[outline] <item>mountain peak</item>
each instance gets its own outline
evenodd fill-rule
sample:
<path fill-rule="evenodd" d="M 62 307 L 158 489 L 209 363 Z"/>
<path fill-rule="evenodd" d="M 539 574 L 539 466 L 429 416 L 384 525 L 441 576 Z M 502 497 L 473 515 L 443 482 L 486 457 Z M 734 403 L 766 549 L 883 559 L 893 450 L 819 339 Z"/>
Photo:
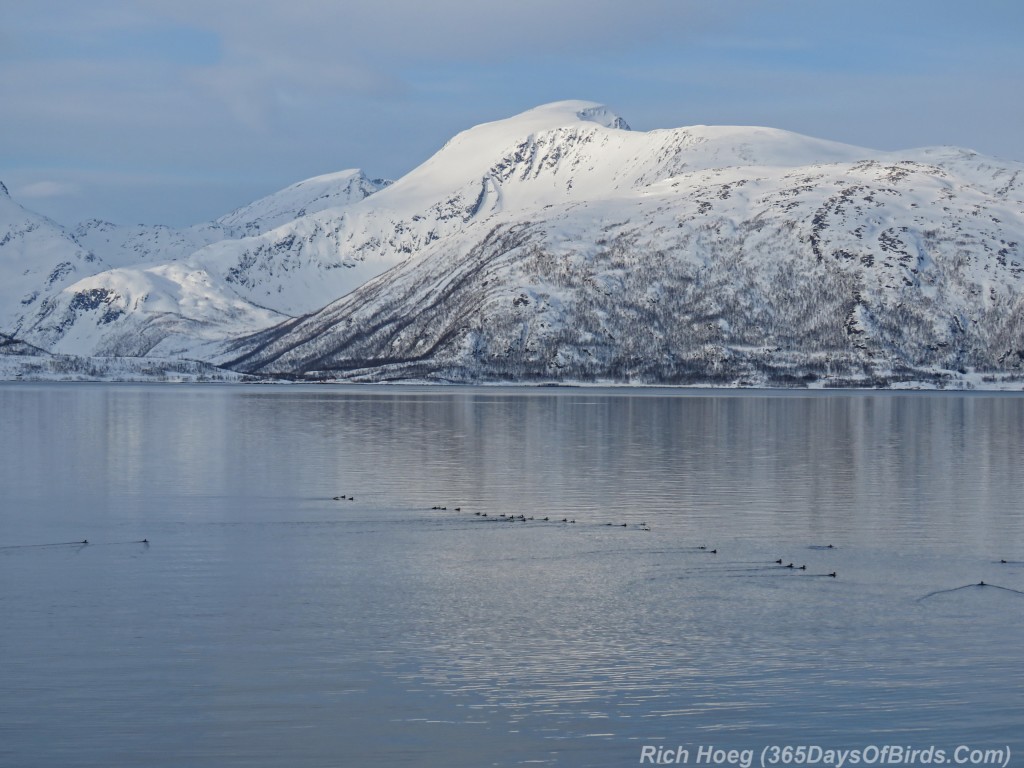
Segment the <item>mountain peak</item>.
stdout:
<path fill-rule="evenodd" d="M 321 175 L 298 182 L 216 219 L 217 224 L 244 230 L 249 234 L 258 234 L 305 215 L 357 202 L 389 185 L 391 181 L 382 179 L 369 179 L 361 169 L 348 169 Z"/>
<path fill-rule="evenodd" d="M 630 130 L 626 121 L 602 103 L 583 100 L 564 100 L 541 105 L 495 123 L 487 123 L 483 125 L 518 124 L 529 124 L 529 132 L 551 128 L 563 127 L 582 122 L 594 123 L 607 128 Z"/>
<path fill-rule="evenodd" d="M 581 120 L 595 122 L 608 128 L 623 130 L 632 130 L 627 122 L 620 116 L 610 111 L 607 107 L 600 105 L 594 105 L 577 111 L 577 115 Z"/>
<path fill-rule="evenodd" d="M 391 200 L 400 195 L 406 200 L 416 198 L 423 202 L 436 197 L 440 190 L 448 191 L 460 188 L 469 179 L 479 179 L 486 174 L 498 156 L 513 149 L 522 142 L 543 133 L 567 128 L 591 131 L 596 128 L 629 130 L 627 123 L 603 104 L 582 100 L 566 100 L 538 106 L 510 117 L 479 124 L 456 134 L 434 155 L 389 188 L 382 199 Z"/>

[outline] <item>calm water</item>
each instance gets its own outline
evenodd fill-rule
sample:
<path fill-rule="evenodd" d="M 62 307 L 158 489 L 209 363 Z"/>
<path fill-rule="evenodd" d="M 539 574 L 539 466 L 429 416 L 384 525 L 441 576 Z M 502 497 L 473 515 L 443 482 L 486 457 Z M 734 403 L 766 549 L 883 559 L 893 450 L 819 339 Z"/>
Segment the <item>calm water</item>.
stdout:
<path fill-rule="evenodd" d="M 1024 593 L 1024 550 L 1024 397 L 944 394 L 670 395 L 633 391 L 64 385 L 0 387 L 0 766 L 637 766 L 643 745 L 760 749 L 769 744 L 859 748 L 869 745 L 1011 747 L 1017 765 L 1024 755 Z M 500 514 L 535 517 L 524 522 L 502 522 Z"/>

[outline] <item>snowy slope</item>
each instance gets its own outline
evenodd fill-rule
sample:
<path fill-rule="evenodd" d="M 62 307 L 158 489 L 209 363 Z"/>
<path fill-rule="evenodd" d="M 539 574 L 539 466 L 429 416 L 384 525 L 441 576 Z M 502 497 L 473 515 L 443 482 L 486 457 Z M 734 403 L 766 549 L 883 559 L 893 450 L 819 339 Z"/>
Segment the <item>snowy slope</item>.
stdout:
<path fill-rule="evenodd" d="M 96 219 L 85 221 L 76 226 L 72 233 L 77 242 L 112 266 L 127 267 L 139 264 L 179 260 L 212 243 L 256 235 L 306 215 L 332 208 L 343 207 L 359 201 L 385 187 L 390 182 L 380 179 L 370 179 L 359 169 L 351 169 L 304 180 L 233 211 L 215 220 L 184 228 L 174 228 L 162 225 L 120 225 Z"/>
<path fill-rule="evenodd" d="M 185 261 L 139 269 L 114 269 L 83 279 L 43 302 L 18 337 L 54 353 L 90 356 L 194 356 L 193 350 L 205 342 L 251 332 L 286 318 L 282 315 L 254 305 L 237 296 L 221 281 Z"/>
<path fill-rule="evenodd" d="M 217 219 L 215 223 L 226 230 L 252 235 L 270 230 L 304 216 L 330 209 L 344 207 L 360 201 L 389 185 L 390 181 L 382 179 L 369 179 L 360 169 L 350 169 L 304 180 L 240 208 Z"/>
<path fill-rule="evenodd" d="M 292 315 L 307 313 L 348 292 L 433 243 L 479 220 L 494 204 L 485 198 L 495 184 L 487 177 L 492 165 L 505 152 L 513 152 L 518 142 L 537 133 L 566 127 L 570 130 L 611 127 L 625 134 L 626 123 L 600 106 L 585 102 L 565 102 L 539 108 L 509 119 L 474 127 L 457 135 L 424 164 L 367 199 L 341 210 L 333 209 L 299 218 L 254 238 L 217 243 L 193 255 L 196 262 L 233 285 L 239 294 L 256 303 Z"/>
<path fill-rule="evenodd" d="M 121 226 L 94 220 L 79 225 L 73 233 L 74 241 L 103 256 L 105 267 L 79 281 L 65 281 L 58 286 L 66 290 L 48 293 L 18 325 L 20 336 L 46 349 L 65 354 L 112 356 L 158 354 L 185 354 L 199 343 L 255 331 L 287 316 L 246 301 L 217 271 L 211 273 L 186 257 L 210 243 L 251 234 L 314 211 L 342 207 L 361 200 L 387 185 L 384 180 L 371 180 L 355 169 L 304 180 L 208 223 L 182 229 L 149 225 Z"/>
<path fill-rule="evenodd" d="M 107 265 L 80 245 L 60 226 L 46 217 L 29 211 L 11 199 L 5 186 L 0 182 L 0 331 L 15 336 L 22 330 L 25 316 L 31 314 L 47 299 L 81 278 L 103 270 Z"/>
<path fill-rule="evenodd" d="M 122 225 L 98 219 L 91 219 L 78 224 L 70 233 L 76 242 L 99 257 L 112 268 L 120 268 L 180 260 L 207 245 L 239 234 L 214 223 L 206 223 L 184 228 L 175 228 L 164 225 Z"/>

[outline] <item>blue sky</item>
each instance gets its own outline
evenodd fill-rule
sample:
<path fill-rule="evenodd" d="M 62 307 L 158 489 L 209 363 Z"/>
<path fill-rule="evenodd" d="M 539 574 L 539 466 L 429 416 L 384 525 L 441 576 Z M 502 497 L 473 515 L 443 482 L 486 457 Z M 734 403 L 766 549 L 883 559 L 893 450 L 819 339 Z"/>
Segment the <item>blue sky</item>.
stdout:
<path fill-rule="evenodd" d="M 363 168 L 369 175 L 395 178 L 419 164 L 456 132 L 471 125 L 511 115 L 549 101 L 574 98 L 605 102 L 638 130 L 698 124 L 758 124 L 885 150 L 950 143 L 1024 162 L 1024 4 L 1016 0 L 627 0 L 372 0 L 89 0 L 0 1 L 0 178 L 19 202 L 69 225 L 86 218 L 182 225 L 208 220 L 302 178 L 351 167 Z"/>

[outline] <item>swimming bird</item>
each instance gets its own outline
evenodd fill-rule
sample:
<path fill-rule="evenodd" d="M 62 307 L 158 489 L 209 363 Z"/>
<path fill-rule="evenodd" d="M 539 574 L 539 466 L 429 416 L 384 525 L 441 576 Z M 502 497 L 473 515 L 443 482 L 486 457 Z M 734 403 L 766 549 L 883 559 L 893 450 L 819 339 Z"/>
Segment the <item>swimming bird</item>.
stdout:
<path fill-rule="evenodd" d="M 783 564 L 783 560 L 781 558 L 774 561 L 777 564 Z"/>

